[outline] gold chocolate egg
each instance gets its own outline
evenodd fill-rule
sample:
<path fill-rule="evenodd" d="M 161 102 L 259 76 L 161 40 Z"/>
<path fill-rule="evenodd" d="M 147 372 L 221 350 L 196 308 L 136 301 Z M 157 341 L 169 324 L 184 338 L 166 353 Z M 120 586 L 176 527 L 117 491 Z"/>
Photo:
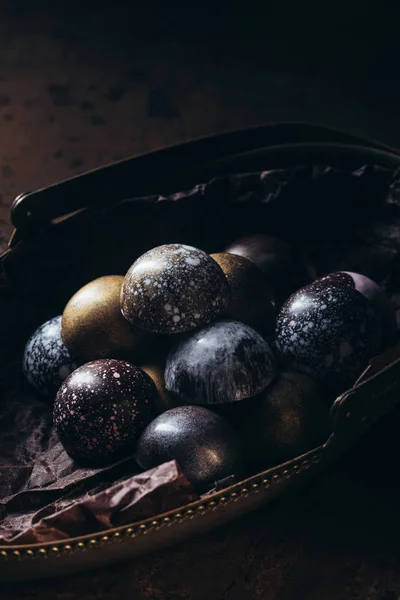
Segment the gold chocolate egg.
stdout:
<path fill-rule="evenodd" d="M 160 414 L 179 405 L 175 397 L 166 389 L 165 384 L 164 372 L 165 370 L 165 358 L 163 359 L 157 359 L 142 365 L 139 367 L 148 374 L 153 381 L 157 389 L 159 394 L 155 408 L 156 415 Z"/>
<path fill-rule="evenodd" d="M 265 274 L 258 266 L 242 256 L 226 253 L 216 253 L 210 255 L 218 264 L 226 275 L 231 291 L 231 299 L 225 312 L 224 316 L 244 323 L 267 334 L 272 333 L 275 326 L 275 311 L 273 294 Z"/>
<path fill-rule="evenodd" d="M 124 277 L 117 275 L 101 277 L 89 283 L 83 287 L 70 299 L 63 312 L 61 335 L 65 344 L 73 356 L 85 362 L 103 358 L 125 358 L 133 360 L 142 357 L 148 347 L 150 340 L 150 335 L 132 326 L 123 316 L 120 309 L 120 293 Z"/>
<path fill-rule="evenodd" d="M 258 467 L 273 466 L 302 454 L 316 447 L 327 440 L 329 433 L 329 405 L 319 385 L 305 375 L 292 372 L 282 372 L 272 386 L 250 401 L 247 406 L 243 402 L 239 427 L 242 433 L 247 455 L 251 463 Z"/>

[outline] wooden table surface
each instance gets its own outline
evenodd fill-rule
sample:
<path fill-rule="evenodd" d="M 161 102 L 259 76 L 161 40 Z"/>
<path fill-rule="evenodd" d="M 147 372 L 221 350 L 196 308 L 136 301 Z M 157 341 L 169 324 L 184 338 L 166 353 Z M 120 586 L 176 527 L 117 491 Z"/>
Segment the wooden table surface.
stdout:
<path fill-rule="evenodd" d="M 368 42 L 371 32 L 364 28 L 358 43 L 348 34 L 340 37 L 341 48 L 323 43 L 328 30 L 319 30 L 317 43 L 311 41 L 308 30 L 283 23 L 284 11 L 272 7 L 264 21 L 244 13 L 207 17 L 198 9 L 197 18 L 146 2 L 139 10 L 122 2 L 94 3 L 72 1 L 60 13 L 48 2 L 7 2 L 0 6 L 0 250 L 5 248 L 11 229 L 8 218 L 10 203 L 18 193 L 36 188 L 117 159 L 209 133 L 277 120 L 308 120 L 347 129 L 400 146 L 399 90 L 384 60 L 378 66 Z M 345 469 L 346 462 L 303 490 L 235 523 L 181 545 L 122 565 L 74 577 L 20 585 L 0 586 L 0 599 L 100 599 L 133 598 L 137 600 L 188 599 L 338 600 L 343 599 L 395 600 L 400 597 L 398 495 L 378 473 L 358 475 L 357 466 Z M 390 50 L 391 35 L 379 39 L 385 52 Z M 355 7 L 346 17 L 356 22 L 360 15 Z M 398 477 L 395 460 L 392 475 Z"/>

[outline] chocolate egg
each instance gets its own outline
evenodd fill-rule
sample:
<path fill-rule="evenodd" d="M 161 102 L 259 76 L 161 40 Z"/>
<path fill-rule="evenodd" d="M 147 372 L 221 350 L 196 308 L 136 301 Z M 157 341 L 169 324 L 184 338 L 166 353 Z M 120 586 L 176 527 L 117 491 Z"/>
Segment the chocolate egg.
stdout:
<path fill-rule="evenodd" d="M 317 380 L 322 381 L 338 392 L 353 384 L 371 359 L 379 350 L 381 342 L 381 330 L 380 325 L 369 303 L 363 295 L 351 287 L 334 285 L 328 282 L 321 282 L 309 285 L 293 294 L 282 307 L 277 317 L 276 336 L 276 344 L 280 360 L 285 368 L 306 373 Z"/>
<path fill-rule="evenodd" d="M 41 395 L 49 397 L 54 396 L 65 378 L 73 372 L 78 366 L 61 339 L 61 315 L 49 320 L 39 327 L 33 334 L 26 344 L 23 359 L 23 371 L 26 379 Z"/>
<path fill-rule="evenodd" d="M 289 372 L 282 372 L 268 389 L 247 403 L 247 412 L 242 411 L 239 431 L 244 441 L 246 456 L 254 467 L 260 467 L 273 466 L 302 454 L 316 447 L 327 440 L 329 435 L 329 402 L 320 386 L 304 374 Z"/>
<path fill-rule="evenodd" d="M 272 291 L 265 274 L 258 266 L 242 256 L 226 253 L 217 253 L 210 255 L 219 265 L 227 277 L 231 292 L 231 299 L 224 315 L 227 318 L 240 321 L 266 334 L 270 334 L 274 329 L 276 316 Z"/>
<path fill-rule="evenodd" d="M 397 323 L 394 309 L 383 289 L 374 281 L 368 277 L 358 273 L 343 271 L 338 271 L 324 276 L 317 280 L 322 282 L 327 281 L 333 284 L 344 285 L 354 288 L 367 298 L 381 323 L 383 336 L 382 343 L 382 350 L 394 341 L 397 331 Z"/>
<path fill-rule="evenodd" d="M 101 277 L 89 283 L 80 289 L 70 300 L 66 306 L 62 318 L 62 339 L 71 352 L 83 362 L 104 358 L 127 358 L 135 360 L 142 356 L 148 348 L 150 336 L 141 330 L 133 327 L 123 316 L 120 309 L 120 294 L 124 277 L 115 275 Z"/>
<path fill-rule="evenodd" d="M 165 360 L 160 360 L 156 361 L 153 361 L 140 366 L 141 369 L 148 374 L 153 381 L 158 391 L 158 401 L 155 407 L 155 414 L 158 415 L 176 406 L 177 404 L 177 399 L 166 389 L 164 376 L 165 370 Z"/>
<path fill-rule="evenodd" d="M 274 356 L 268 343 L 258 332 L 246 325 L 237 321 L 223 320 L 222 321 L 205 326 L 180 343 L 171 350 L 167 358 L 165 374 L 165 384 L 167 389 L 177 395 L 180 401 L 190 404 L 217 404 L 238 401 L 255 395 L 263 390 L 269 385 L 276 375 L 276 365 Z"/>
<path fill-rule="evenodd" d="M 228 282 L 219 265 L 204 252 L 196 248 L 181 244 L 170 244 L 154 248 L 138 258 L 128 271 L 124 280 L 121 296 L 121 306 L 124 316 L 135 325 L 149 331 L 161 333 L 177 333 L 189 331 L 213 320 L 227 307 L 230 297 Z"/>
<path fill-rule="evenodd" d="M 202 407 L 194 406 L 183 406 L 169 410 L 156 418 L 148 425 L 140 437 L 136 446 L 135 457 L 138 464 L 144 469 L 149 469 L 167 461 L 175 459 L 188 479 L 199 488 L 205 488 L 226 477 L 240 473 L 242 469 L 242 448 L 236 433 L 226 421 L 211 411 Z"/>
<path fill-rule="evenodd" d="M 315 270 L 301 254 L 284 241 L 267 235 L 256 234 L 244 237 L 234 242 L 224 250 L 224 252 L 244 257 L 260 267 L 265 273 L 274 293 L 277 305 L 280 306 L 288 297 L 292 293 L 301 287 L 311 282 L 315 277 Z"/>
<path fill-rule="evenodd" d="M 158 401 L 156 388 L 149 376 L 140 369 L 123 360 L 103 359 L 85 364 L 74 371 L 64 382 L 58 392 L 55 402 L 53 416 L 59 438 L 67 453 L 79 463 L 101 465 L 123 457 L 133 452 L 133 444 L 153 415 L 154 407 Z"/>

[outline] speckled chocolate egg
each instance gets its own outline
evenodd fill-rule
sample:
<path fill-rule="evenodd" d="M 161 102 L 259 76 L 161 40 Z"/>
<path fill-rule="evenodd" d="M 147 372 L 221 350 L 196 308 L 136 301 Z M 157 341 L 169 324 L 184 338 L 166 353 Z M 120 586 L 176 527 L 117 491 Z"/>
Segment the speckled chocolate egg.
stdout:
<path fill-rule="evenodd" d="M 189 331 L 213 320 L 226 309 L 230 298 L 230 292 L 227 280 L 222 270 L 210 256 L 196 248 L 181 244 L 169 244 L 154 248 L 136 260 L 126 274 L 121 293 L 121 306 L 124 316 L 133 324 L 146 330 L 159 333 L 177 333 Z"/>
<path fill-rule="evenodd" d="M 295 291 L 315 279 L 315 269 L 303 255 L 284 241 L 264 234 L 256 234 L 244 237 L 234 242 L 224 250 L 224 252 L 244 257 L 260 267 L 265 273 L 274 293 L 278 307 Z"/>
<path fill-rule="evenodd" d="M 353 288 L 324 282 L 312 284 L 301 289 L 291 296 L 283 306 L 278 314 L 276 330 L 276 344 L 281 363 L 287 368 L 305 373 L 318 380 L 322 381 L 337 391 L 342 391 L 353 384 L 371 359 L 379 350 L 381 342 L 381 329 L 380 324 L 366 298 Z"/>
<path fill-rule="evenodd" d="M 234 474 L 239 474 L 242 469 L 242 448 L 236 433 L 226 421 L 208 409 L 196 406 L 182 406 L 170 410 L 160 415 L 149 424 L 139 438 L 136 448 L 135 457 L 138 464 L 144 469 L 148 469 L 167 461 L 176 459 L 187 478 L 196 486 L 200 488 L 207 488 L 217 481 Z"/>
<path fill-rule="evenodd" d="M 254 399 L 247 403 L 247 410 L 241 412 L 241 420 L 238 424 L 240 434 L 244 442 L 246 456 L 253 466 L 260 467 L 273 466 L 302 454 L 325 442 L 329 435 L 329 402 L 323 389 L 314 381 L 303 374 L 291 372 L 281 372 L 271 386 Z"/>
<path fill-rule="evenodd" d="M 54 422 L 60 440 L 68 454 L 79 463 L 100 465 L 109 463 L 133 452 L 133 444 L 153 415 L 154 406 L 158 400 L 156 387 L 150 377 L 140 369 L 125 361 L 110 359 L 103 359 L 88 363 L 80 367 L 69 376 L 58 391 L 54 406 Z"/>
<path fill-rule="evenodd" d="M 318 281 L 328 281 L 333 284 L 346 285 L 355 289 L 365 296 L 371 305 L 381 323 L 383 336 L 382 343 L 382 349 L 394 341 L 397 331 L 397 323 L 394 308 L 392 307 L 388 297 L 382 288 L 374 281 L 368 277 L 358 273 L 343 271 L 339 271 L 322 276 Z"/>
<path fill-rule="evenodd" d="M 150 336 L 145 332 L 132 326 L 122 315 L 120 307 L 120 294 L 124 277 L 118 275 L 101 277 L 92 281 L 77 291 L 65 307 L 62 318 L 62 339 L 71 352 L 83 362 L 86 362 L 102 358 L 128 358 L 133 361 L 144 355 L 150 343 Z"/>
<path fill-rule="evenodd" d="M 167 358 L 165 374 L 165 384 L 167 389 L 176 395 L 183 402 L 190 404 L 218 404 L 237 401 L 253 396 L 265 389 L 272 381 L 276 374 L 276 363 L 270 345 L 258 332 L 246 325 L 237 321 L 223 320 L 204 327 L 194 333 L 171 350 Z"/>
<path fill-rule="evenodd" d="M 227 277 L 231 292 L 231 299 L 224 315 L 227 318 L 240 321 L 266 334 L 270 334 L 274 330 L 276 317 L 273 294 L 265 274 L 258 266 L 242 256 L 226 253 L 216 253 L 210 255 L 219 265 Z"/>
<path fill-rule="evenodd" d="M 34 333 L 28 341 L 25 347 L 23 362 L 23 371 L 26 379 L 42 396 L 53 397 L 66 377 L 72 373 L 78 366 L 61 339 L 61 315 L 49 320 L 39 327 Z"/>

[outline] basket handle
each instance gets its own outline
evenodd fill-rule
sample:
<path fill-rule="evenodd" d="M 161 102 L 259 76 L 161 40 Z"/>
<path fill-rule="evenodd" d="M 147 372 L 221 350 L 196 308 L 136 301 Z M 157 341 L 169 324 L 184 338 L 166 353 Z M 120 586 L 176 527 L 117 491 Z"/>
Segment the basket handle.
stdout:
<path fill-rule="evenodd" d="M 396 152 L 384 145 L 349 134 L 322 126 L 303 123 L 278 123 L 224 133 L 187 142 L 123 160 L 85 173 L 36 191 L 22 194 L 15 199 L 11 208 L 11 220 L 18 233 L 14 238 L 22 239 L 58 218 L 84 208 L 110 206 L 130 197 L 157 194 L 172 176 L 176 179 L 177 173 L 220 159 L 228 159 L 238 154 L 248 152 L 267 147 L 306 143 L 334 143 L 369 147 Z"/>

